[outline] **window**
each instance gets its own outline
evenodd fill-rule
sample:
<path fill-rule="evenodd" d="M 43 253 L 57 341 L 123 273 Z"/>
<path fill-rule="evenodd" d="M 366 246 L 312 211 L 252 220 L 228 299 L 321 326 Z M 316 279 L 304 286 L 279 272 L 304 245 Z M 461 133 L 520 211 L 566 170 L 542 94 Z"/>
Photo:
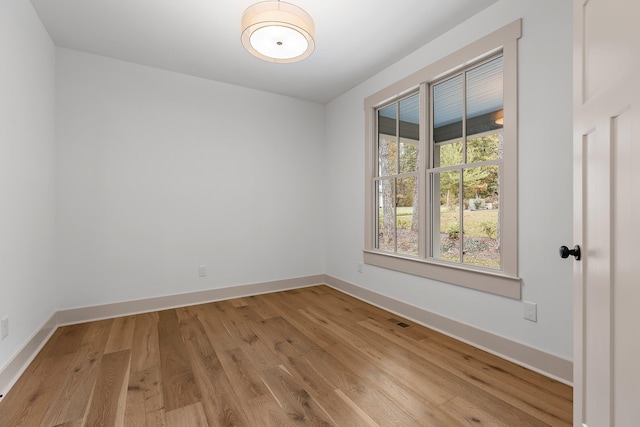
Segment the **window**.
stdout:
<path fill-rule="evenodd" d="M 517 274 L 517 43 L 521 31 L 521 22 L 517 21 L 366 99 L 367 125 L 367 205 L 364 261 L 370 264 L 515 298 L 520 298 L 520 281 Z"/>
<path fill-rule="evenodd" d="M 427 192 L 431 209 L 429 255 L 436 259 L 465 264 L 482 266 L 497 270 L 501 270 L 500 195 L 500 179 L 504 141 L 503 132 L 503 57 L 500 55 L 481 64 L 472 66 L 429 85 L 432 103 L 430 160 L 427 169 L 429 187 Z"/>
<path fill-rule="evenodd" d="M 378 172 L 375 178 L 378 203 L 376 211 L 378 215 L 377 238 L 377 248 L 390 252 L 412 255 L 418 255 L 419 225 L 417 183 L 418 170 L 417 165 L 417 157 L 419 142 L 419 93 L 412 95 L 377 110 L 378 138 L 377 143 L 378 157 Z"/>

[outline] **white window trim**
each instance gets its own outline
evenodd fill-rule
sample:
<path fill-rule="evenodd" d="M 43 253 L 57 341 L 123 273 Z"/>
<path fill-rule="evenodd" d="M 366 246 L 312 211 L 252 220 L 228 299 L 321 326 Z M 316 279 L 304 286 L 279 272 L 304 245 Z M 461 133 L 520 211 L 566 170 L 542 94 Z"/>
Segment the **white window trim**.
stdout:
<path fill-rule="evenodd" d="M 522 20 L 519 19 L 420 70 L 365 99 L 366 153 L 365 178 L 365 239 L 364 262 L 373 265 L 516 299 L 521 299 L 521 280 L 518 276 L 518 233 L 517 166 L 518 162 L 517 143 L 517 42 L 521 35 Z M 443 262 L 425 257 L 415 257 L 382 251 L 375 248 L 375 237 L 377 230 L 374 209 L 376 190 L 373 184 L 377 154 L 373 143 L 376 133 L 376 107 L 420 89 L 421 111 L 429 109 L 427 84 L 490 55 L 502 52 L 504 63 L 504 123 L 503 132 L 505 141 L 514 141 L 505 145 L 503 156 L 505 168 L 500 190 L 503 195 L 500 210 L 502 231 L 501 242 L 502 270 L 485 269 L 481 267 Z M 427 165 L 427 160 L 429 123 L 420 125 L 420 165 Z M 426 203 L 421 203 L 421 254 L 425 253 L 425 239 L 428 223 Z M 426 200 L 427 175 L 423 166 L 418 176 L 420 200 Z"/>

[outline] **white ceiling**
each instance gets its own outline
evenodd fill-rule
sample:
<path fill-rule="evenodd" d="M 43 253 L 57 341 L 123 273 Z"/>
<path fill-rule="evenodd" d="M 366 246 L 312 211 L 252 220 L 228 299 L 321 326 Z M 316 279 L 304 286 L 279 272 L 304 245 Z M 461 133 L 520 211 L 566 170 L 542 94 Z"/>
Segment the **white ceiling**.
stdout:
<path fill-rule="evenodd" d="M 243 11 L 258 0 L 30 0 L 56 45 L 158 68 L 323 103 L 329 101 L 497 1 L 487 0 L 289 0 L 310 13 L 316 24 L 316 51 L 308 58 L 295 64 L 275 64 L 257 59 L 244 50 L 240 41 L 240 21 Z"/>

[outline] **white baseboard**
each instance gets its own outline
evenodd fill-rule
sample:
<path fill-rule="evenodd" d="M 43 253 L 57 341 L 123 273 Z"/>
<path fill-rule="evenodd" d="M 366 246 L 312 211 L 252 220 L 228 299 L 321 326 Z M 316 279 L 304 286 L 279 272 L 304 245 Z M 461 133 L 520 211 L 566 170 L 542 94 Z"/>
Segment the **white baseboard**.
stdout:
<path fill-rule="evenodd" d="M 55 321 L 55 311 L 26 342 L 19 350 L 0 370 L 0 401 L 2 399 L 19 378 L 33 360 L 38 353 L 53 334 L 57 328 Z"/>
<path fill-rule="evenodd" d="M 86 307 L 59 310 L 56 314 L 56 321 L 58 326 L 73 324 L 97 320 L 150 312 L 229 299 L 306 287 L 325 283 L 325 275 L 310 276 L 266 282 L 205 290 L 181 294 L 157 297 Z"/>
<path fill-rule="evenodd" d="M 58 310 L 41 326 L 8 363 L 0 369 L 0 395 L 5 396 L 10 389 L 58 327 L 65 325 L 136 314 L 248 296 L 294 289 L 322 284 L 326 284 L 340 291 L 435 330 L 567 384 L 572 385 L 573 365 L 570 361 L 500 336 L 377 293 L 328 275 L 319 275 L 244 285 L 166 296 L 87 307 Z"/>
<path fill-rule="evenodd" d="M 522 366 L 569 385 L 572 385 L 573 375 L 573 362 L 560 357 L 478 328 L 389 297 L 372 291 L 334 277 L 325 275 L 325 283 L 333 288 L 386 310 L 464 342 Z"/>

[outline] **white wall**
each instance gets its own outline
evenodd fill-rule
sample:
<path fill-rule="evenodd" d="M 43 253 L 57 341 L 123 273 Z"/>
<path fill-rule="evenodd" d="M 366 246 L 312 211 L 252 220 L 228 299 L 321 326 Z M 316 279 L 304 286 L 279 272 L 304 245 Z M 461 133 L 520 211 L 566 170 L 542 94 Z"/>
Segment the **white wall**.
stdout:
<path fill-rule="evenodd" d="M 56 309 L 85 306 L 325 273 L 390 296 L 571 360 L 571 263 L 557 257 L 557 247 L 571 242 L 571 2 L 567 0 L 503 0 L 325 106 L 53 47 L 28 1 L 6 0 L 0 3 L 0 195 L 0 316 L 9 315 L 12 334 L 0 344 L 0 369 Z M 364 98 L 466 44 L 520 17 L 524 18 L 520 52 L 520 274 L 523 279 L 523 299 L 538 303 L 538 323 L 523 320 L 521 302 L 368 266 L 358 275 L 356 265 L 362 260 L 364 196 Z M 197 265 L 207 264 L 210 276 L 198 279 Z"/>
<path fill-rule="evenodd" d="M 571 245 L 572 193 L 571 153 L 572 129 L 572 89 L 571 0 L 546 0 L 534 1 L 503 0 L 331 102 L 326 108 L 327 205 L 332 207 L 327 217 L 326 258 L 328 274 L 377 292 L 568 359 L 572 360 L 572 323 L 571 262 L 559 259 L 558 247 L 564 244 Z M 523 36 L 519 43 L 519 271 L 523 281 L 523 299 L 538 303 L 538 323 L 524 320 L 522 302 L 378 268 L 366 265 L 362 274 L 357 273 L 357 263 L 361 261 L 364 241 L 364 98 L 518 18 L 523 18 Z"/>
<path fill-rule="evenodd" d="M 65 49 L 57 49 L 57 221 L 58 307 L 63 308 L 87 306 L 324 273 L 323 224 L 326 208 L 322 200 L 324 192 L 324 107 L 318 104 L 150 68 Z M 199 279 L 197 267 L 201 264 L 208 266 L 209 277 Z"/>
<path fill-rule="evenodd" d="M 23 0 L 2 0 L 0 4 L 0 254 L 0 317 L 8 316 L 10 329 L 8 338 L 0 342 L 0 370 L 50 316 L 55 308 L 53 249 L 54 205 L 54 74 L 55 48 L 30 3 Z"/>

